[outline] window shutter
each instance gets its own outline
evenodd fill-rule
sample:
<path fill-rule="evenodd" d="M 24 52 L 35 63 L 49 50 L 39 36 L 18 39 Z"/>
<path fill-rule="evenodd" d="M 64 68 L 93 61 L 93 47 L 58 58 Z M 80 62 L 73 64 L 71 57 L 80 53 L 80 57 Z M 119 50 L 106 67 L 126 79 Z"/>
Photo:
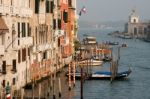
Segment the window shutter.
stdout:
<path fill-rule="evenodd" d="M 12 70 L 15 71 L 16 71 L 16 60 L 14 58 L 12 62 L 14 63 L 12 63 L 13 65 Z"/>
<path fill-rule="evenodd" d="M 56 29 L 56 19 L 53 19 L 53 29 Z"/>
<path fill-rule="evenodd" d="M 38 14 L 39 12 L 39 8 L 40 0 L 35 0 L 35 13 Z"/>
<path fill-rule="evenodd" d="M 52 0 L 50 3 L 50 13 L 53 13 L 54 3 Z"/>
<path fill-rule="evenodd" d="M 61 19 L 58 19 L 58 29 L 61 29 Z"/>
<path fill-rule="evenodd" d="M 49 13 L 50 11 L 50 1 L 47 0 L 46 3 L 46 13 Z"/>

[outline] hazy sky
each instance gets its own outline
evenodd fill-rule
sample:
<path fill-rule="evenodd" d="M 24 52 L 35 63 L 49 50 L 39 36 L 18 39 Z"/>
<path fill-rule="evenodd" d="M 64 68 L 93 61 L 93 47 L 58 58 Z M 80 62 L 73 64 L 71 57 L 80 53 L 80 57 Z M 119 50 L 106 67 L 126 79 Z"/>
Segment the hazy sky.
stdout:
<path fill-rule="evenodd" d="M 78 19 L 81 20 L 85 20 L 98 21 L 102 22 L 103 21 L 118 21 L 122 20 L 127 21 L 128 19 L 128 17 L 131 13 L 132 9 L 136 9 L 136 11 L 140 17 L 141 20 L 149 19 L 150 21 L 150 0 L 77 0 L 77 12 L 78 14 L 80 10 L 84 5 L 86 8 L 87 12 L 86 14 L 82 14 L 82 16 Z"/>

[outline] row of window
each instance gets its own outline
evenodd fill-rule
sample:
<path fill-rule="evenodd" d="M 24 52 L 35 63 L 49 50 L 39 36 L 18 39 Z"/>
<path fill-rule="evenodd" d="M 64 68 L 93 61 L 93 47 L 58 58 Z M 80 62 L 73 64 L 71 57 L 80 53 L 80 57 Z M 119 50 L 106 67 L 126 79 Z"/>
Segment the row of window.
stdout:
<path fill-rule="evenodd" d="M 53 29 L 56 29 L 57 26 L 59 30 L 60 28 L 61 30 L 61 19 L 55 20 L 57 19 L 53 19 Z M 63 12 L 63 19 L 64 23 L 67 23 L 68 21 L 68 12 L 64 11 Z M 58 22 L 58 24 L 55 23 Z"/>
<path fill-rule="evenodd" d="M 20 63 L 21 61 L 23 62 L 26 61 L 26 58 L 27 58 L 27 52 L 29 57 L 30 56 L 30 49 L 29 48 L 26 50 L 25 48 L 24 49 L 18 51 L 18 63 Z M 6 74 L 6 67 L 8 66 L 6 65 L 6 61 L 4 60 L 2 64 L 2 69 L 1 71 L 3 74 Z M 14 59 L 12 60 L 12 71 L 16 72 L 16 59 Z M 44 58 L 46 58 L 44 57 Z M 28 51 L 28 52 L 27 51 Z M 45 55 L 44 55 L 45 56 Z M 21 59 L 22 59 L 22 60 Z"/>
<path fill-rule="evenodd" d="M 29 25 L 29 23 L 21 22 L 23 23 L 19 22 L 18 23 L 18 38 L 22 37 L 20 36 L 24 37 L 31 36 L 31 29 Z"/>
<path fill-rule="evenodd" d="M 6 66 L 6 62 L 5 59 L 2 63 L 2 66 L 1 73 L 6 74 L 6 70 L 7 64 Z M 16 68 L 16 59 L 13 59 L 12 62 L 12 71 L 16 72 L 17 71 Z"/>
<path fill-rule="evenodd" d="M 56 29 L 57 26 L 59 30 L 60 28 L 61 30 L 61 19 L 55 20 L 57 19 L 53 19 L 53 29 Z M 58 24 L 55 23 L 58 22 Z"/>
<path fill-rule="evenodd" d="M 2 84 L 3 88 L 7 87 L 6 86 L 6 80 L 3 80 L 1 84 Z M 16 78 L 13 78 L 12 81 L 12 85 L 15 85 L 16 83 Z"/>
<path fill-rule="evenodd" d="M 54 3 L 53 1 L 46 0 L 45 6 L 46 8 L 46 13 L 53 13 Z M 35 0 L 35 13 L 38 14 L 39 13 L 40 1 L 41 0 Z"/>
<path fill-rule="evenodd" d="M 12 6 L 16 6 L 17 5 L 20 0 L 18 2 L 17 0 L 17 4 L 15 4 L 16 0 L 10 0 L 10 5 Z M 25 0 L 26 3 L 24 4 L 28 4 L 24 6 L 28 7 L 27 6 L 30 8 L 31 5 L 29 4 L 31 3 L 30 0 L 26 1 Z M 4 4 L 5 1 L 4 0 L 0 0 L 0 4 Z M 22 1 L 24 2 L 24 0 Z"/>

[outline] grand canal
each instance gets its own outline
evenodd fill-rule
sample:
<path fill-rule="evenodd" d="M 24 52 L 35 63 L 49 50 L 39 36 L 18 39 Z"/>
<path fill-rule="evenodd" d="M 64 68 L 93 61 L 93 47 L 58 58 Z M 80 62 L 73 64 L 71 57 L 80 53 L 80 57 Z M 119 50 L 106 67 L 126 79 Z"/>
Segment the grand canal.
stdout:
<path fill-rule="evenodd" d="M 108 33 L 112 31 L 112 30 L 92 29 L 87 29 L 83 28 L 85 29 L 80 29 L 79 32 L 80 39 L 82 39 L 83 35 L 85 33 L 96 37 L 98 42 L 113 41 L 117 41 L 121 43 L 127 43 L 128 47 L 126 48 L 121 48 L 120 52 L 121 56 L 119 64 L 119 71 L 123 71 L 128 69 L 129 67 L 133 70 L 131 74 L 128 78 L 121 80 L 114 81 L 113 83 L 110 83 L 110 81 L 100 80 L 86 80 L 83 85 L 83 88 L 84 92 L 83 93 L 84 99 L 150 99 L 150 93 L 149 95 L 150 89 L 150 43 L 145 42 L 140 40 L 132 39 L 127 39 L 115 38 L 108 35 L 106 34 Z M 63 74 L 61 79 L 62 83 L 62 97 L 57 99 L 80 99 L 80 81 L 76 81 L 76 84 L 74 88 L 73 87 L 71 91 L 68 91 L 68 86 L 67 79 Z M 93 71 L 100 70 L 109 70 L 109 63 L 107 63 L 102 66 L 103 67 L 99 66 L 93 68 Z M 42 91 L 48 90 L 46 86 Z M 53 99 L 51 93 L 50 99 Z M 43 86 L 47 85 L 43 83 L 42 86 Z M 58 96 L 58 92 L 56 92 L 57 96 L 56 99 Z M 58 89 L 56 86 L 56 90 Z"/>
<path fill-rule="evenodd" d="M 150 93 L 149 95 L 150 89 L 150 43 L 149 43 L 134 39 L 135 40 L 127 39 L 115 38 L 107 35 L 107 33 L 111 31 L 112 30 L 90 29 L 80 29 L 79 33 L 80 37 L 85 33 L 89 35 L 91 35 L 97 37 L 97 41 L 99 42 L 112 41 L 118 41 L 121 43 L 127 43 L 128 47 L 126 48 L 122 48 L 120 52 L 121 53 L 121 57 L 120 61 L 119 70 L 122 71 L 128 69 L 129 67 L 132 69 L 132 73 L 131 74 L 127 79 L 124 80 L 114 81 L 111 85 L 110 81 L 102 81 L 98 80 L 94 81 L 95 80 L 90 81 L 86 81 L 84 84 L 84 99 L 150 99 Z M 80 99 L 80 82 L 76 82 L 76 87 L 73 91 L 77 94 L 72 98 L 75 99 Z M 96 70 L 106 68 L 109 64 L 107 64 L 102 67 L 96 67 L 95 71 Z"/>

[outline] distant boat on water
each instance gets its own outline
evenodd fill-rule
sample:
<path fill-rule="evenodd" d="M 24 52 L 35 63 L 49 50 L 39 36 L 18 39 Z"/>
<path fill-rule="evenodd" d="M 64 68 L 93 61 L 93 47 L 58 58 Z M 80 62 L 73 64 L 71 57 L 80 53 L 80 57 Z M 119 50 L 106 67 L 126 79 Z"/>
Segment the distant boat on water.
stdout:
<path fill-rule="evenodd" d="M 131 35 L 127 35 L 123 34 L 125 35 L 119 35 L 120 38 L 127 39 L 132 39 L 132 36 Z"/>
<path fill-rule="evenodd" d="M 127 47 L 127 45 L 128 44 L 124 43 L 120 46 L 123 47 Z"/>
<path fill-rule="evenodd" d="M 106 44 L 111 45 L 119 45 L 119 42 L 116 42 L 106 41 Z"/>

